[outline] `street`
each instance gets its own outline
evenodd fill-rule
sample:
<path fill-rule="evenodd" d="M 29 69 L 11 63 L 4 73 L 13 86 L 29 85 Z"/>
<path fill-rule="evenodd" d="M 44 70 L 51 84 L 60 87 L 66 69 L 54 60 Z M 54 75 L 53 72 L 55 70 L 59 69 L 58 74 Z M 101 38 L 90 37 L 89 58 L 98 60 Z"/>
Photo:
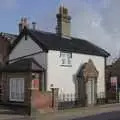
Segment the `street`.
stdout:
<path fill-rule="evenodd" d="M 17 112 L 17 114 L 13 111 L 6 109 L 2 109 L 1 107 L 0 112 L 0 120 L 120 120 L 120 105 L 118 104 L 113 104 L 111 105 L 104 105 L 88 108 L 90 107 L 81 108 L 77 109 L 73 109 L 60 111 L 54 113 L 40 114 L 36 114 L 33 118 L 35 119 L 29 119 L 31 118 L 26 115 L 24 116 L 25 115 L 19 114 Z"/>
<path fill-rule="evenodd" d="M 71 120 L 120 120 L 120 111 L 113 111 L 115 112 L 103 113 L 99 115 L 94 115 L 86 117 L 73 119 Z"/>
<path fill-rule="evenodd" d="M 67 119 L 65 120 L 120 120 L 120 111 L 113 111 L 115 112 L 104 113 L 96 115 L 89 116 L 85 117 L 83 117 L 72 119 L 68 118 L 70 119 L 65 118 Z M 16 115 L 0 115 L 0 120 L 32 120 L 28 117 L 27 117 Z"/>

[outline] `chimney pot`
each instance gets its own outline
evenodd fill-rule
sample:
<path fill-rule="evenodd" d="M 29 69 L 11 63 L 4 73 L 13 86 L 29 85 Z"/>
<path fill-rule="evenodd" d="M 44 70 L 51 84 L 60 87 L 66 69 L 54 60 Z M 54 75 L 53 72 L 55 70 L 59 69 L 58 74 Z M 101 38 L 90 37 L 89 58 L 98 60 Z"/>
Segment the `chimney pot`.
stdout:
<path fill-rule="evenodd" d="M 32 26 L 33 30 L 36 30 L 36 22 L 32 22 Z"/>
<path fill-rule="evenodd" d="M 19 32 L 21 32 L 25 27 L 28 28 L 29 26 L 28 21 L 26 17 L 22 17 L 20 22 L 19 25 Z"/>

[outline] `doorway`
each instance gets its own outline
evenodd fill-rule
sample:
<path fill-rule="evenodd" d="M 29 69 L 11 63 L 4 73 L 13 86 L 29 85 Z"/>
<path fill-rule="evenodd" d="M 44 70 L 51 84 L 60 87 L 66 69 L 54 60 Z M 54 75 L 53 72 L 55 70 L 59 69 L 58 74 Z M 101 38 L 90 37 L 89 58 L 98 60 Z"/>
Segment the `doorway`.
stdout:
<path fill-rule="evenodd" d="M 77 88 L 78 86 L 77 90 L 78 96 L 80 99 L 79 101 L 83 101 L 84 102 L 80 102 L 84 104 L 85 103 L 87 105 L 92 105 L 96 104 L 97 100 L 97 80 L 99 73 L 96 68 L 92 60 L 90 59 L 88 62 L 83 64 L 79 69 L 77 73 L 77 82 L 78 80 Z"/>
<path fill-rule="evenodd" d="M 97 86 L 96 88 L 96 82 L 95 78 L 89 78 L 87 82 L 86 83 L 86 93 L 87 97 L 86 95 L 87 99 L 87 105 L 92 105 L 96 104 L 96 100 L 97 88 L 96 90 Z"/>

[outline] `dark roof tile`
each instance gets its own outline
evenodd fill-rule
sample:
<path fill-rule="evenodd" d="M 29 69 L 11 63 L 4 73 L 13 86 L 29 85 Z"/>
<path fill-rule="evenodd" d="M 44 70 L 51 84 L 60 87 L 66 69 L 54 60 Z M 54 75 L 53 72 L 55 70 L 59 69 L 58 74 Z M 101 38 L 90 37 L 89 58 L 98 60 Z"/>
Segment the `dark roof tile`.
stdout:
<path fill-rule="evenodd" d="M 40 31 L 29 30 L 29 31 L 37 40 L 45 45 L 48 49 L 53 50 L 58 50 L 70 52 L 74 52 L 86 54 L 101 56 L 105 56 L 105 57 L 109 56 L 109 53 L 97 46 L 85 40 L 72 37 L 70 39 L 68 38 L 61 37 L 53 33 L 44 32 Z"/>
<path fill-rule="evenodd" d="M 16 45 L 20 40 L 22 38 L 19 36 L 23 36 L 24 32 L 26 35 L 26 33 L 30 35 L 32 38 L 38 45 L 46 50 L 51 50 L 71 52 L 86 54 L 99 56 L 108 57 L 110 54 L 103 49 L 102 49 L 99 47 L 85 40 L 77 38 L 72 37 L 70 38 L 61 37 L 54 33 L 45 32 L 36 30 L 26 29 L 25 31 L 25 28 L 14 42 L 11 50 L 12 51 Z"/>
<path fill-rule="evenodd" d="M 34 71 L 43 71 L 44 69 L 32 58 L 25 58 L 23 59 L 22 59 L 12 63 L 0 68 L 0 71 L 5 72 L 19 72 Z M 38 67 L 35 69 L 36 68 L 32 68 L 32 63 L 36 64 Z"/>

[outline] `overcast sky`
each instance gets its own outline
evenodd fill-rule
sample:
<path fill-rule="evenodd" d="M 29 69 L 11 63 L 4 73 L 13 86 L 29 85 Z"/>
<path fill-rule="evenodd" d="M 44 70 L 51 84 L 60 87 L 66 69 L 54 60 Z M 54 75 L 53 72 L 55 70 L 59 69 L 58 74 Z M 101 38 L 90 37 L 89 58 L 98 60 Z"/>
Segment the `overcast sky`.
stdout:
<path fill-rule="evenodd" d="M 69 9 L 69 14 L 71 15 L 72 19 L 72 28 L 71 33 L 72 31 L 72 36 L 74 36 L 86 39 L 90 41 L 107 50 L 112 56 L 112 58 L 119 56 L 120 56 L 120 0 L 61 0 L 62 4 Z M 0 0 L 0 31 L 3 32 L 18 33 L 18 26 L 19 21 L 22 16 L 26 16 L 28 18 L 30 22 L 35 21 L 37 22 L 38 29 L 42 29 L 40 30 L 55 32 L 56 22 L 56 13 L 58 12 L 58 8 L 60 4 L 60 0 Z"/>

